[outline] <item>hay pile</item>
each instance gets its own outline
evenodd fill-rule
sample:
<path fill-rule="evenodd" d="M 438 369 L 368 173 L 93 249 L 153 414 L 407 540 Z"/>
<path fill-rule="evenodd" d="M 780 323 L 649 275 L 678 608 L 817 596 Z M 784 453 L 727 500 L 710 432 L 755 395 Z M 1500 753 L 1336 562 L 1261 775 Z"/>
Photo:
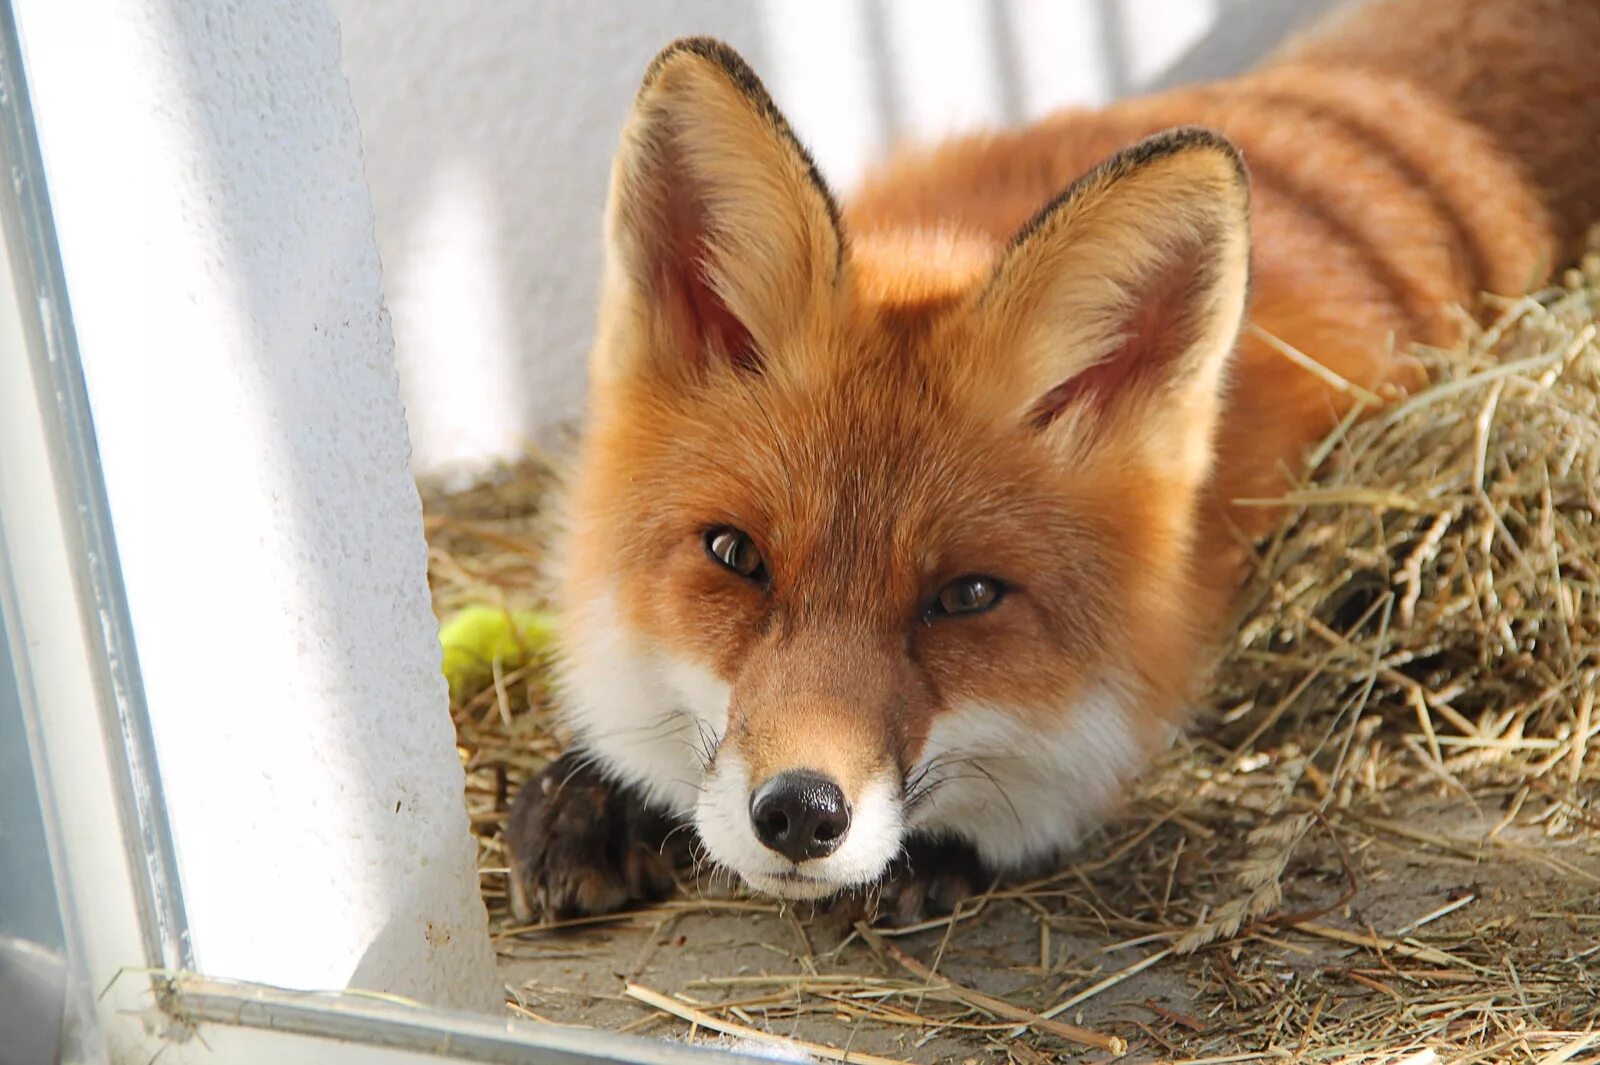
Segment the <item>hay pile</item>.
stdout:
<path fill-rule="evenodd" d="M 1320 448 L 1313 473 L 1281 501 L 1285 521 L 1267 544 L 1215 676 L 1214 703 L 1077 863 L 1041 881 L 1001 886 L 944 921 L 893 932 L 843 928 L 757 900 L 705 894 L 578 930 L 516 929 L 506 924 L 501 826 L 510 789 L 560 751 L 541 659 L 492 664 L 485 685 L 454 697 L 484 880 L 515 1011 L 537 1017 L 662 1033 L 719 1024 L 914 1060 L 1054 1061 L 1078 1052 L 1040 1017 L 1089 1026 L 1132 1043 L 1131 1060 L 1600 1061 L 1600 604 L 1600 253 L 1552 290 L 1504 306 L 1457 351 L 1422 352 L 1436 383 L 1392 409 L 1341 426 Z M 537 608 L 538 516 L 552 481 L 545 464 L 532 462 L 469 494 L 425 494 L 436 606 L 443 618 L 471 601 Z"/>
<path fill-rule="evenodd" d="M 1576 273 L 1569 289 L 1513 303 L 1461 352 L 1421 352 L 1437 384 L 1369 420 L 1342 428 L 1321 445 L 1324 458 L 1305 487 L 1286 495 L 1293 511 L 1264 551 L 1244 601 L 1245 615 L 1216 684 L 1219 698 L 1236 700 L 1233 716 L 1255 715 L 1259 732 L 1322 707 L 1411 709 L 1427 740 L 1426 758 L 1445 771 L 1494 765 L 1532 736 L 1559 741 L 1570 781 L 1580 774 L 1584 728 L 1600 673 L 1600 346 L 1596 342 L 1596 292 Z"/>
<path fill-rule="evenodd" d="M 1381 791 L 1420 771 L 1461 796 L 1489 781 L 1572 795 L 1593 768 L 1596 690 L 1600 685 L 1600 301 L 1600 253 L 1594 253 L 1558 289 L 1503 305 L 1492 325 L 1452 351 L 1419 350 L 1434 385 L 1371 418 L 1347 421 L 1324 441 L 1306 483 L 1283 498 L 1289 509 L 1275 536 L 1263 546 L 1254 577 L 1242 599 L 1242 619 L 1212 683 L 1226 728 L 1241 759 L 1280 735 L 1293 747 L 1284 789 L 1311 791 L 1319 811 L 1351 803 L 1355 790 Z M 1277 905 L 1275 865 L 1311 827 L 1305 812 L 1258 831 L 1262 866 L 1241 873 L 1248 894 L 1227 904 L 1183 941 L 1190 949 Z M 1552 831 L 1586 822 L 1582 810 L 1563 807 L 1550 813 Z M 1310 734 L 1315 742 L 1300 749 L 1295 738 Z"/>

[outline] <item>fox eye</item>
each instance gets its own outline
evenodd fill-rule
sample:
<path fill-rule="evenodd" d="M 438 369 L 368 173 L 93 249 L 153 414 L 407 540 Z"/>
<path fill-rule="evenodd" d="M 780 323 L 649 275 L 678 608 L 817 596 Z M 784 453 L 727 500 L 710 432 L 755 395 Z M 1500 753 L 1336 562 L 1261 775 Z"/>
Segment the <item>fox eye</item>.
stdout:
<path fill-rule="evenodd" d="M 763 580 L 766 574 L 765 561 L 748 535 L 733 527 L 716 527 L 705 532 L 704 543 L 708 555 L 720 565 L 744 577 L 754 580 Z"/>
<path fill-rule="evenodd" d="M 933 608 L 934 613 L 949 615 L 973 614 L 983 612 L 993 607 L 1003 597 L 1004 587 L 997 579 L 980 575 L 969 575 L 954 580 L 944 586 L 938 593 Z"/>

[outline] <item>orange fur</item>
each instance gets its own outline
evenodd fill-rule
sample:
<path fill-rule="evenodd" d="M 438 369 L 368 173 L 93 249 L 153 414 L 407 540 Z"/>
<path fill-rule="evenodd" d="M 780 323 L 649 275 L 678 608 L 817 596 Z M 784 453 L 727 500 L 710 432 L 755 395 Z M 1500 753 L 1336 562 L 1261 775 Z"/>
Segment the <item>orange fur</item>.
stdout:
<path fill-rule="evenodd" d="M 999 707 L 1044 734 L 1109 690 L 1143 753 L 1156 748 L 1187 707 L 1203 653 L 1224 620 L 1251 541 L 1276 515 L 1233 501 L 1274 495 L 1353 400 L 1278 351 L 1288 345 L 1364 391 L 1391 396 L 1419 382 L 1405 343 L 1447 343 L 1458 325 L 1450 310 L 1484 291 L 1514 294 L 1541 280 L 1595 212 L 1600 145 L 1600 30 L 1593 7 L 1538 2 L 1542 24 L 1508 1 L 1383 0 L 1299 41 L 1254 74 L 902 153 L 871 177 L 841 213 L 750 72 L 720 46 L 697 40 L 666 50 L 647 76 L 615 166 L 589 432 L 568 505 L 563 577 L 569 689 L 583 738 L 625 778 L 650 774 L 593 722 L 614 717 L 596 644 L 697 672 L 723 708 L 703 714 L 725 751 L 736 751 L 755 782 L 795 766 L 831 773 L 852 797 L 876 774 L 909 772 L 941 718 L 961 706 Z M 969 617 L 930 616 L 926 604 L 947 580 L 974 573 L 996 576 L 1011 590 L 994 610 Z M 745 579 L 709 561 L 702 534 L 723 525 L 747 532 L 770 568 L 765 582 Z M 1564 64 L 1528 87 L 1483 77 L 1487 69 L 1526 70 L 1538 53 Z M 1206 126 L 1240 148 L 1249 184 L 1227 142 L 1199 131 L 1142 140 L 1175 126 Z M 1442 47 L 1461 23 L 1471 22 L 1470 49 Z M 695 685 L 661 680 L 686 705 Z"/>

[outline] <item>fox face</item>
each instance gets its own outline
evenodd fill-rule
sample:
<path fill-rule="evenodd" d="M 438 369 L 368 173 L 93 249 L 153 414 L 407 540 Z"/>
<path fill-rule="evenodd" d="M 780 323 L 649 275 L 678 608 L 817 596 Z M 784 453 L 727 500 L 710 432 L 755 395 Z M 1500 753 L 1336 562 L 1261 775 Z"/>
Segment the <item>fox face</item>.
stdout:
<path fill-rule="evenodd" d="M 1184 706 L 1203 634 L 1195 631 L 1195 529 L 1228 362 L 1245 310 L 1248 268 L 1248 184 L 1238 154 L 1218 135 L 1183 129 L 1145 141 L 1086 175 L 1005 245 L 957 230 L 848 232 L 827 187 L 752 73 L 724 46 L 692 39 L 665 50 L 648 71 L 613 168 L 589 426 L 563 513 L 561 701 L 580 744 L 610 774 L 692 821 L 710 857 L 762 892 L 812 898 L 877 880 L 913 833 L 967 841 L 995 869 L 1028 865 L 1068 846 L 1166 739 Z"/>

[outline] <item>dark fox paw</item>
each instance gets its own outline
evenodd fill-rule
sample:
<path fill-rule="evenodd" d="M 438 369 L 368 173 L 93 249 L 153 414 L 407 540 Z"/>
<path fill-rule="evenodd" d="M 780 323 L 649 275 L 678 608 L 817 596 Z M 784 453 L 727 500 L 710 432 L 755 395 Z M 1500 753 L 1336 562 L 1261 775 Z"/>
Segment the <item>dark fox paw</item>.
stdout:
<path fill-rule="evenodd" d="M 913 836 L 906 841 L 902 855 L 893 862 L 881 880 L 870 888 L 841 897 L 831 909 L 853 920 L 884 921 L 893 925 L 904 925 L 950 914 L 963 901 L 988 887 L 990 876 L 976 852 L 964 842 Z"/>
<path fill-rule="evenodd" d="M 662 899 L 674 889 L 674 873 L 688 858 L 690 829 L 682 827 L 668 815 L 647 805 L 642 796 L 606 778 L 582 752 L 568 752 L 526 783 L 512 805 L 505 833 L 510 859 L 510 908 L 517 921 L 527 922 L 611 913 L 635 903 Z"/>
<path fill-rule="evenodd" d="M 878 915 L 899 925 L 950 914 L 960 903 L 984 890 L 990 877 L 977 853 L 964 842 L 913 837 L 906 842 L 903 855 L 890 868 L 876 893 Z"/>

